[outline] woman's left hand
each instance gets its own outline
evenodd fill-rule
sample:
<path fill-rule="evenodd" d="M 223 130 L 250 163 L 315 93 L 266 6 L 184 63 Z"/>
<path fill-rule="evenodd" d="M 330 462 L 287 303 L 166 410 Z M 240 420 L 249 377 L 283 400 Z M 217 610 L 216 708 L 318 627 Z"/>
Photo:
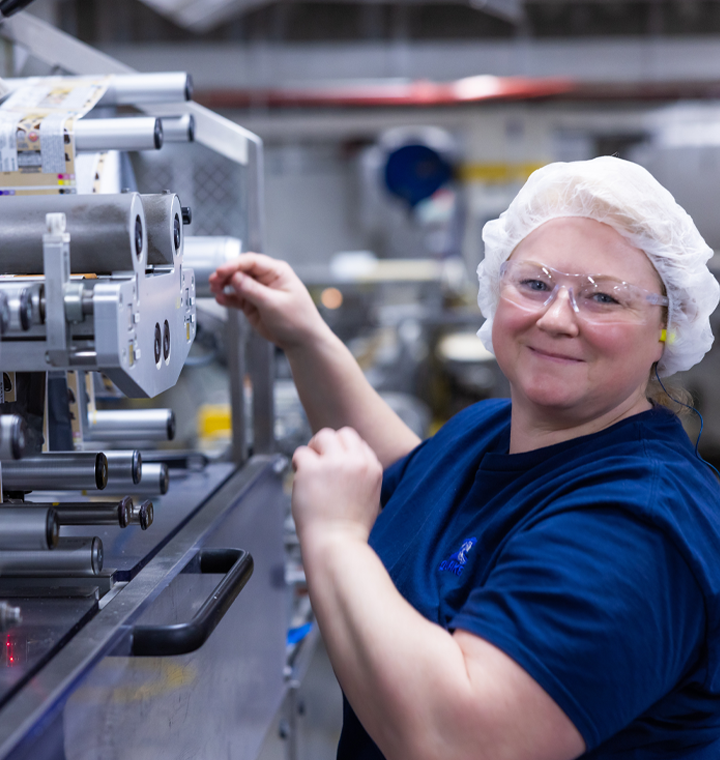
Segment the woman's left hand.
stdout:
<path fill-rule="evenodd" d="M 326 428 L 319 431 L 308 444 L 297 449 L 293 457 L 295 473 L 292 498 L 292 509 L 298 534 L 304 547 L 319 540 L 352 538 L 367 541 L 378 513 L 382 473 L 382 468 L 374 452 L 353 428 L 346 427 L 336 431 Z"/>

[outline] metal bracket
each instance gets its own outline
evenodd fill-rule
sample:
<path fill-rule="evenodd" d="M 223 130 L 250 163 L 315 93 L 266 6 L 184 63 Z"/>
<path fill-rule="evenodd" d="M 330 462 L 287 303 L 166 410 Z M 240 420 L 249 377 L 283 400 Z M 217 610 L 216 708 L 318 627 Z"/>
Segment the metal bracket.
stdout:
<path fill-rule="evenodd" d="M 65 313 L 65 290 L 70 281 L 70 235 L 66 230 L 66 218 L 64 213 L 46 213 L 47 233 L 43 235 L 43 266 L 45 277 L 46 341 L 47 345 L 46 361 L 53 366 L 67 365 L 69 353 L 69 340 L 68 325 Z"/>

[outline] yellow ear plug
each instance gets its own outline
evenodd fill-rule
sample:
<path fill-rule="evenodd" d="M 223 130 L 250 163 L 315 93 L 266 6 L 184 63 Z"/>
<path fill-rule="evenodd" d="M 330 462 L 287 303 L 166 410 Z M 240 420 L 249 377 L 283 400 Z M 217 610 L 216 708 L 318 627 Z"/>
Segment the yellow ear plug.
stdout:
<path fill-rule="evenodd" d="M 667 332 L 666 328 L 661 330 L 660 338 L 660 342 L 666 342 L 667 336 Z"/>

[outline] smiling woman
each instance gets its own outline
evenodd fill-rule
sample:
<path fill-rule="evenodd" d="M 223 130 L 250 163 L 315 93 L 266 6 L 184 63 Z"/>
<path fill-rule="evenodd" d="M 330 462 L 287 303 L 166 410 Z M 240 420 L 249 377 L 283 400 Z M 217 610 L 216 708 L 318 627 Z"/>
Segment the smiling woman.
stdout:
<path fill-rule="evenodd" d="M 696 453 L 676 417 L 646 397 L 651 368 L 666 376 L 696 364 L 713 343 L 709 322 L 720 288 L 705 264 L 711 253 L 690 218 L 644 169 L 616 158 L 551 165 L 534 173 L 504 215 L 484 227 L 485 257 L 479 268 L 479 303 L 487 319 L 479 334 L 510 381 L 511 399 L 483 401 L 458 414 L 430 439 L 420 442 L 376 394 L 346 348 L 321 319 L 304 287 L 286 263 L 251 253 L 220 268 L 210 282 L 219 303 L 243 309 L 253 327 L 285 351 L 315 436 L 294 454 L 293 508 L 311 600 L 335 671 L 346 696 L 339 760 L 434 760 L 441 758 L 564 760 L 581 756 L 598 760 L 715 760 L 720 753 L 720 486 Z"/>

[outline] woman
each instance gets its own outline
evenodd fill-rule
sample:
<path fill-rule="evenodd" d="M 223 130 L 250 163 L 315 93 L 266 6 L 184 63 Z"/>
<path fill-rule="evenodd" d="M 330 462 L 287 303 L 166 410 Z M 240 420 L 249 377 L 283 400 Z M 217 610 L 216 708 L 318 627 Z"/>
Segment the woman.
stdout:
<path fill-rule="evenodd" d="M 481 402 L 460 413 L 422 444 L 371 390 L 348 351 L 323 323 L 304 288 L 285 264 L 252 253 L 219 269 L 211 281 L 219 303 L 241 308 L 257 331 L 285 350 L 315 437 L 296 452 L 293 506 L 313 606 L 347 703 L 339 758 L 533 758 L 716 758 L 720 749 L 720 494 L 714 474 L 699 460 L 675 415 L 647 398 L 650 373 L 671 374 L 697 363 L 713 342 L 708 320 L 718 301 L 718 284 L 705 266 L 711 252 L 684 211 L 646 171 L 628 162 L 609 157 L 548 166 L 533 174 L 505 214 L 484 227 L 485 257 L 479 268 L 481 308 L 487 319 L 479 333 L 510 382 L 512 399 Z"/>

